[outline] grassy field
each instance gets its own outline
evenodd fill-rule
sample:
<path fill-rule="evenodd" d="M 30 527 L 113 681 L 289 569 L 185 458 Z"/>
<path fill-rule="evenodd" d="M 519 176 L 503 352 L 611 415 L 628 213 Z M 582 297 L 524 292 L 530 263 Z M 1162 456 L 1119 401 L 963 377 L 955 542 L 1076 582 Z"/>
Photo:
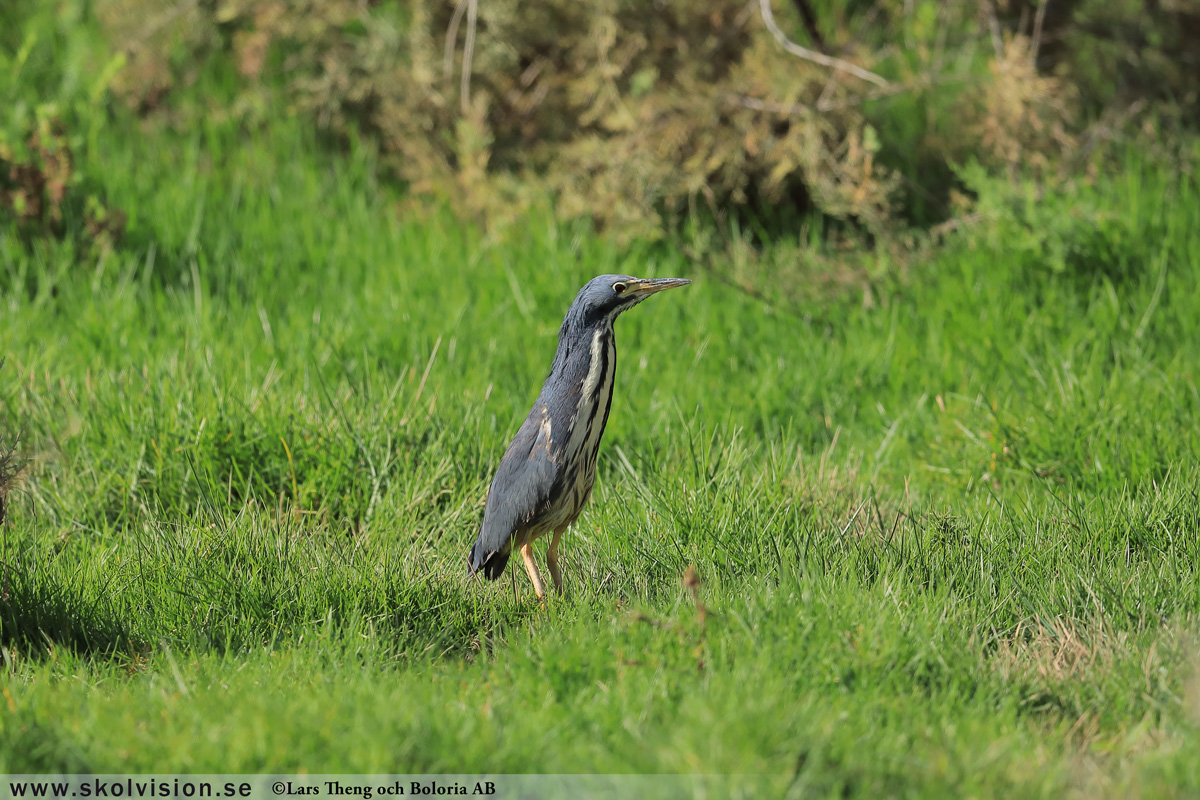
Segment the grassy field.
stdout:
<path fill-rule="evenodd" d="M 619 772 L 754 773 L 797 796 L 1200 796 L 1200 266 L 1200 186 L 1133 153 L 1118 175 L 987 218 L 867 304 L 842 300 L 801 309 L 754 300 L 663 245 L 620 250 L 597 234 L 539 219 L 495 241 L 435 210 L 416 215 L 380 180 L 369 147 L 328 148 L 298 119 L 271 113 L 253 127 L 209 114 L 180 130 L 82 109 L 89 126 L 76 154 L 83 179 L 129 217 L 127 236 L 112 250 L 0 231 L 0 422 L 32 461 L 0 541 L 0 771 Z M 464 574 L 491 471 L 541 385 L 563 313 L 583 281 L 603 271 L 695 278 L 694 286 L 657 297 L 619 320 L 617 389 L 592 504 L 563 542 L 566 595 L 540 608 L 522 574 L 484 586 Z M 682 581 L 689 565 L 700 577 L 695 594 Z"/>

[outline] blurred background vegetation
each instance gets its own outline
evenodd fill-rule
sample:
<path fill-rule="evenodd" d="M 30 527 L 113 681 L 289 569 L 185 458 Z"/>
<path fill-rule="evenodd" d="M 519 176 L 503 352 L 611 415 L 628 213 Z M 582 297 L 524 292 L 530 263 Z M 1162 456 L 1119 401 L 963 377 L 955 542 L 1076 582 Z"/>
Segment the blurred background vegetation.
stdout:
<path fill-rule="evenodd" d="M 7 79 L 2 98 L 11 109 L 0 131 L 0 208 L 29 236 L 77 236 L 89 246 L 108 247 L 123 234 L 127 219 L 75 170 L 73 152 L 87 135 L 88 118 L 62 99 L 184 131 L 215 115 L 253 128 L 282 103 L 323 131 L 331 148 L 358 139 L 377 149 L 387 172 L 406 193 L 398 213 L 415 216 L 446 204 L 496 237 L 535 206 L 550 207 L 564 219 L 585 219 L 620 241 L 669 239 L 753 292 L 768 289 L 794 302 L 830 288 L 871 294 L 872 283 L 893 278 L 947 233 L 984 223 L 1012 224 L 1037 249 L 1042 221 L 1027 217 L 1028 199 L 1119 169 L 1129 144 L 1190 171 L 1189 131 L 1199 119 L 1200 0 L 674 0 L 649 4 L 639 0 L 411 0 L 402 4 L 361 0 L 79 0 L 60 4 L 56 31 L 20 25 L 37 3 L 17 0 L 1 11 Z M 216 70 L 228 74 L 224 89 L 199 105 L 181 90 Z M 66 90 L 49 103 L 34 90 L 55 69 Z M 1084 235 L 1106 220 L 1081 220 Z"/>

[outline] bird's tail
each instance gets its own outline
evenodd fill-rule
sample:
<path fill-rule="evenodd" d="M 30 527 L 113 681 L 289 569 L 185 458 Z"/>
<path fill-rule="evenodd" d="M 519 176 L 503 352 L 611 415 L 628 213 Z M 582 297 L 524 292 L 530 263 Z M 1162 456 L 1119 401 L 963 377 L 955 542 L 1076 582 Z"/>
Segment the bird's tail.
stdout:
<path fill-rule="evenodd" d="M 482 569 L 487 580 L 495 580 L 503 573 L 510 556 L 509 550 L 494 551 L 490 553 L 486 552 L 481 542 L 477 540 L 473 546 L 468 558 L 469 566 L 469 574 L 474 574 Z"/>

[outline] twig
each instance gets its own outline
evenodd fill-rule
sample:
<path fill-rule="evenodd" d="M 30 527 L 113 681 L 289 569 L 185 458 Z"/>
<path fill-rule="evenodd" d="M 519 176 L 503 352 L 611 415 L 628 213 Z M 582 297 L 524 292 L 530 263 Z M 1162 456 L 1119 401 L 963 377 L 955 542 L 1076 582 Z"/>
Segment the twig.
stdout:
<path fill-rule="evenodd" d="M 788 52 L 798 57 L 835 69 L 846 72 L 882 87 L 887 87 L 891 84 L 885 79 L 877 74 L 841 59 L 802 47 L 789 40 L 784 32 L 779 28 L 774 19 L 769 0 L 760 0 L 761 15 L 766 26 L 773 36 L 784 48 Z"/>
<path fill-rule="evenodd" d="M 443 70 L 445 79 L 449 81 L 453 66 L 453 55 L 457 38 L 457 31 L 467 4 L 467 0 L 459 0 L 448 27 L 444 47 Z"/>
<path fill-rule="evenodd" d="M 469 95 L 475 37 L 478 0 L 469 0 L 467 16 L 468 20 L 468 25 L 465 42 L 462 66 L 461 89 L 460 89 L 462 113 L 466 116 L 470 110 Z"/>
<path fill-rule="evenodd" d="M 1035 17 L 1030 48 L 1030 61 L 1031 65 L 1036 66 L 1036 61 L 1039 50 L 1043 29 L 1044 20 L 1049 0 L 1040 0 Z"/>

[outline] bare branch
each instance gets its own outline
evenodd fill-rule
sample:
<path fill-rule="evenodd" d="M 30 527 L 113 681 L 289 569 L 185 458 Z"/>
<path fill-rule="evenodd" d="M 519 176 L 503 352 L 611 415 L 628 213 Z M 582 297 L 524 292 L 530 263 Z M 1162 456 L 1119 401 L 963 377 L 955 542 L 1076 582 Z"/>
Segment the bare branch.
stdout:
<path fill-rule="evenodd" d="M 875 73 L 857 66 L 844 60 L 814 51 L 796 44 L 787 38 L 786 34 L 779 28 L 774 19 L 769 0 L 760 0 L 761 15 L 766 26 L 773 36 L 784 48 L 788 52 L 796 56 L 824 66 L 846 72 L 882 87 L 890 86 L 888 81 Z"/>
<path fill-rule="evenodd" d="M 445 79 L 449 80 L 452 71 L 453 61 L 453 55 L 456 45 L 458 28 L 463 14 L 466 9 L 467 0 L 458 0 L 454 13 L 448 26 L 444 47 L 443 70 Z"/>
<path fill-rule="evenodd" d="M 1030 64 L 1036 67 L 1036 61 L 1040 45 L 1043 29 L 1045 15 L 1049 0 L 1041 0 L 1037 9 L 1034 23 L 1030 48 Z"/>
<path fill-rule="evenodd" d="M 460 92 L 462 112 L 464 116 L 468 114 L 470 106 L 469 99 L 470 84 L 476 29 L 476 23 L 478 0 L 469 0 L 467 15 L 468 19 L 468 24 L 464 49 Z"/>

